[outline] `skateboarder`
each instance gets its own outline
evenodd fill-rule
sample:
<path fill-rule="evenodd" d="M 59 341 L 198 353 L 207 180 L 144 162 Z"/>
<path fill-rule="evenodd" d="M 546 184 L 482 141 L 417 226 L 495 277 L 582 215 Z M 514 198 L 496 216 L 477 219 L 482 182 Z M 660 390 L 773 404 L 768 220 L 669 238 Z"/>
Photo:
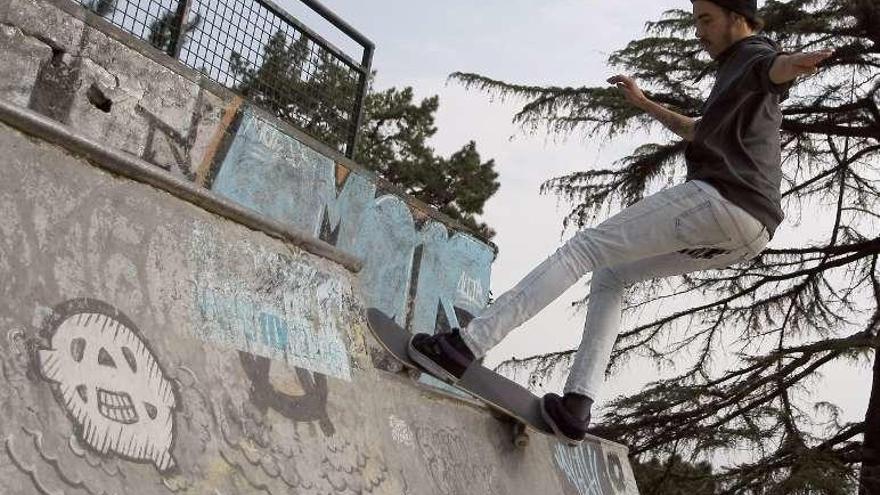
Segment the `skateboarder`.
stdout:
<path fill-rule="evenodd" d="M 780 102 L 788 97 L 788 90 L 796 76 L 814 73 L 818 64 L 832 54 L 829 50 L 782 55 L 777 44 L 761 34 L 756 0 L 691 0 L 698 40 L 718 66 L 715 83 L 698 119 L 682 116 L 648 99 L 633 80 L 621 74 L 608 79 L 630 103 L 645 111 L 689 143 L 686 149 L 687 178 L 684 183 L 650 195 L 594 227 L 580 231 L 463 329 L 439 335 L 416 334 L 410 342 L 409 355 L 429 372 L 454 382 L 474 358 L 482 355 L 589 272 L 593 272 L 584 334 L 562 396 L 547 393 L 542 400 L 543 414 L 559 437 L 573 444 L 584 438 L 593 402 L 597 399 L 620 323 L 623 288 L 644 280 L 727 266 L 755 257 L 765 248 L 784 216 L 781 206 Z"/>

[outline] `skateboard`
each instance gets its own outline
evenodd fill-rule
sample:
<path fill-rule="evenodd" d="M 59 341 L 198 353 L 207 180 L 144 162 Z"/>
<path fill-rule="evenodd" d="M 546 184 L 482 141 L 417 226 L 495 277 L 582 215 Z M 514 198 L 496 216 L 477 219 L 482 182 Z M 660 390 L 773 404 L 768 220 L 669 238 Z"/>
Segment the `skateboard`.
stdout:
<path fill-rule="evenodd" d="M 469 366 L 458 382 L 451 385 L 475 397 L 489 407 L 496 418 L 510 424 L 514 444 L 521 449 L 529 444 L 529 429 L 548 435 L 553 436 L 554 432 L 541 413 L 540 399 L 524 387 L 475 362 Z M 367 312 L 368 327 L 381 345 L 397 360 L 402 364 L 412 378 L 417 379 L 423 370 L 408 355 L 408 345 L 411 333 L 398 325 L 393 319 L 377 309 L 371 307 Z"/>

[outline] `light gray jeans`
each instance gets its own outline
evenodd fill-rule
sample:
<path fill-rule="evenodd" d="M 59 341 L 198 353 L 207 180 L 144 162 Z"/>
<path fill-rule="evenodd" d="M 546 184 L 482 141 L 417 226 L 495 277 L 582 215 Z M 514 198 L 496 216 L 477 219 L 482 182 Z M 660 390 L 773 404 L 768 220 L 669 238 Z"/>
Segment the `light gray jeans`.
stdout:
<path fill-rule="evenodd" d="M 584 334 L 574 359 L 564 391 L 583 394 L 597 401 L 621 320 L 622 296 L 626 287 L 640 281 L 723 267 L 755 257 L 764 249 L 770 237 L 766 228 L 750 214 L 726 199 L 712 186 L 702 181 L 688 181 L 645 198 L 596 226 L 580 231 L 512 288 L 503 294 L 482 314 L 470 322 L 461 334 L 465 342 L 478 358 L 496 345 L 511 331 L 532 317 L 589 272 L 593 271 Z"/>

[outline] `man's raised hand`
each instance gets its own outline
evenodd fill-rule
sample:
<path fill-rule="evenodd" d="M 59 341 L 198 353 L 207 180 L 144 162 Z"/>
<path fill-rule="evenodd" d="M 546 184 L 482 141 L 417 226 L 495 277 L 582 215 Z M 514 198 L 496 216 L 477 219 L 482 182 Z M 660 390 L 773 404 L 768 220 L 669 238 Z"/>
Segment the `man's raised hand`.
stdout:
<path fill-rule="evenodd" d="M 606 79 L 610 84 L 614 84 L 623 94 L 626 100 L 649 114 L 674 133 L 688 141 L 693 140 L 695 132 L 696 119 L 682 115 L 648 99 L 631 77 L 623 75 L 616 75 Z"/>
<path fill-rule="evenodd" d="M 616 75 L 607 79 L 607 82 L 614 85 L 622 91 L 625 99 L 636 106 L 641 108 L 647 100 L 647 98 L 632 78 L 624 75 Z"/>

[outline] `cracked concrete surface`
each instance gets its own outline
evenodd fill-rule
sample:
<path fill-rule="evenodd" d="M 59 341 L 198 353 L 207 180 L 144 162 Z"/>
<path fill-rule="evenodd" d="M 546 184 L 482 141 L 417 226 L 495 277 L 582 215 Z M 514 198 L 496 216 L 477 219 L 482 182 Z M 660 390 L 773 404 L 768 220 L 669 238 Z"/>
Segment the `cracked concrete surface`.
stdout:
<path fill-rule="evenodd" d="M 623 448 L 594 440 L 561 456 L 550 438 L 534 436 L 528 449 L 515 449 L 507 424 L 497 421 L 487 411 L 428 390 L 404 376 L 373 369 L 369 355 L 379 349 L 365 328 L 364 305 L 353 274 L 335 264 L 208 213 L 162 191 L 109 174 L 59 148 L 0 124 L 0 148 L 8 151 L 0 193 L 0 280 L 0 411 L 0 476 L 9 495 L 40 493 L 94 494 L 131 492 L 139 495 L 220 493 L 429 495 L 562 493 L 623 495 L 636 493 L 609 468 L 626 459 Z M 136 374 L 143 367 L 174 392 L 161 403 L 171 410 L 169 423 L 149 424 L 150 409 L 139 404 L 155 402 L 160 392 Z M 75 397 L 111 397 L 114 409 L 89 410 L 85 399 L 74 409 Z M 301 360 L 291 361 L 271 349 L 281 341 L 296 343 Z M 316 370 L 340 364 L 339 356 L 347 363 L 350 375 L 335 377 Z M 170 439 L 156 444 L 161 451 L 142 452 L 132 447 L 154 439 Z M 238 330 L 251 341 L 240 349 L 227 338 Z M 331 360 L 322 339 L 330 338 L 343 351 Z M 105 438 L 125 438 L 125 444 L 100 442 Z M 128 339 L 120 347 L 114 334 Z"/>
<path fill-rule="evenodd" d="M 31 37 L 26 36 L 18 27 L 0 23 L 0 96 L 20 106 L 27 106 L 30 98 L 31 91 L 34 85 L 41 66 L 52 57 L 52 51 L 49 46 Z"/>
<path fill-rule="evenodd" d="M 3 0 L 0 4 L 0 22 L 5 23 L 0 34 L 1 62 L 5 73 L 1 78 L 0 95 L 18 105 L 27 106 L 63 123 L 68 124 L 96 140 L 126 151 L 189 180 L 193 179 L 227 104 L 224 98 L 204 90 L 199 84 L 129 47 L 105 33 L 71 16 L 49 2 L 38 0 Z M 105 106 L 95 104 L 95 94 Z"/>
<path fill-rule="evenodd" d="M 14 25 L 18 27 L 26 34 L 34 37 L 54 48 L 75 54 L 79 52 L 85 26 L 83 22 L 52 6 L 40 0 L 7 0 L 6 12 L 5 17 L 0 18 L 0 22 Z M 4 8 L 0 4 L 0 14 Z"/>

